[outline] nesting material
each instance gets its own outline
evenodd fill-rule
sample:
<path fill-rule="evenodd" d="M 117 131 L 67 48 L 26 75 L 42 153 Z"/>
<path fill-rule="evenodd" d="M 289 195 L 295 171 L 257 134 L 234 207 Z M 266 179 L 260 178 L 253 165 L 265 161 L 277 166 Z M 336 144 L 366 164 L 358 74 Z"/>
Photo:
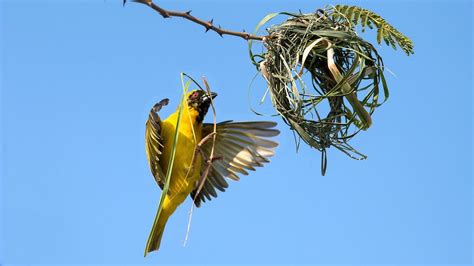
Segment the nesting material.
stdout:
<path fill-rule="evenodd" d="M 360 160 L 367 157 L 349 145 L 349 141 L 362 130 L 367 130 L 372 124 L 371 114 L 388 98 L 388 89 L 384 76 L 384 66 L 382 58 L 372 44 L 358 36 L 355 26 L 359 20 L 365 26 L 380 27 L 372 19 L 374 14 L 361 8 L 359 13 L 348 17 L 335 6 L 309 14 L 284 14 L 290 17 L 279 25 L 274 25 L 267 29 L 268 33 L 263 42 L 264 50 L 261 54 L 251 54 L 251 58 L 267 82 L 273 105 L 284 121 L 304 142 L 322 153 L 321 167 L 323 176 L 326 170 L 326 149 L 332 146 L 343 152 L 352 158 Z M 397 42 L 403 48 L 396 36 L 387 32 L 379 32 L 382 39 L 393 46 Z"/>

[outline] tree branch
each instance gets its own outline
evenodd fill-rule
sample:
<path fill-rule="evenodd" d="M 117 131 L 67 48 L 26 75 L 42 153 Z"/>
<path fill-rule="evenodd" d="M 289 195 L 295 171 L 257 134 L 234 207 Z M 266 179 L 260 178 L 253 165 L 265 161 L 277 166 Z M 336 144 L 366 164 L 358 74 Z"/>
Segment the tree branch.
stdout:
<path fill-rule="evenodd" d="M 213 18 L 209 21 L 205 21 L 195 17 L 191 15 L 191 11 L 183 12 L 171 11 L 164 9 L 157 5 L 151 0 L 132 0 L 130 1 L 143 4 L 148 6 L 160 14 L 163 18 L 180 17 L 193 22 L 200 25 L 204 27 L 206 32 L 210 30 L 214 31 L 222 37 L 225 35 L 230 35 L 240 37 L 246 40 L 256 40 L 263 41 L 264 36 L 258 36 L 247 33 L 245 31 L 241 32 L 227 30 L 223 29 L 219 26 L 215 26 L 213 23 Z M 124 5 L 128 0 L 124 0 Z"/>

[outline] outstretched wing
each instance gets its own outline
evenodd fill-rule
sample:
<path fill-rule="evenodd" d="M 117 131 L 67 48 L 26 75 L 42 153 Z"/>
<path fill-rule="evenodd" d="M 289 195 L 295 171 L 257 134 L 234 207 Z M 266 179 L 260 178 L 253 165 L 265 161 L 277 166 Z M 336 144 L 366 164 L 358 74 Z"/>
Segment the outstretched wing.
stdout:
<path fill-rule="evenodd" d="M 151 171 L 158 185 L 163 189 L 164 182 L 165 176 L 161 167 L 159 163 L 161 157 L 163 146 L 163 139 L 161 135 L 161 120 L 158 114 L 162 107 L 167 105 L 169 103 L 169 99 L 163 99 L 158 103 L 154 105 L 150 111 L 148 119 L 146 123 L 145 141 L 145 145 L 147 157 Z"/>
<path fill-rule="evenodd" d="M 216 125 L 216 137 L 214 149 L 214 157 L 218 158 L 212 162 L 208 175 L 202 188 L 197 196 L 197 188 L 190 194 L 198 208 L 200 205 L 201 201 L 210 200 L 217 195 L 216 189 L 224 192 L 228 185 L 226 177 L 237 181 L 240 179 L 238 174 L 247 175 L 249 170 L 254 171 L 256 167 L 261 167 L 265 163 L 269 162 L 268 158 L 274 155 L 274 150 L 279 144 L 267 138 L 280 134 L 278 130 L 273 128 L 277 125 L 275 122 L 264 121 L 250 122 L 238 122 L 226 121 Z M 210 156 L 213 143 L 212 136 L 202 147 L 203 154 Z M 214 124 L 204 124 L 202 131 L 203 138 L 213 132 Z M 206 163 L 203 159 L 202 172 L 207 167 Z"/>

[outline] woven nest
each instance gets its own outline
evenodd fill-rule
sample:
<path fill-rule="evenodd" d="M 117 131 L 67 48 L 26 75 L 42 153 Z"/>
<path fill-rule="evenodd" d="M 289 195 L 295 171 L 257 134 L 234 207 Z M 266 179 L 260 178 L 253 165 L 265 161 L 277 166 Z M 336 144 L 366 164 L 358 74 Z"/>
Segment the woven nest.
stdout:
<path fill-rule="evenodd" d="M 363 159 L 367 157 L 350 146 L 349 141 L 358 133 L 369 128 L 371 124 L 371 115 L 387 98 L 388 90 L 383 73 L 384 67 L 382 59 L 372 44 L 359 37 L 354 27 L 354 20 L 348 18 L 332 9 L 328 9 L 309 14 L 284 14 L 290 17 L 281 24 L 272 26 L 267 29 L 268 33 L 263 42 L 265 48 L 263 54 L 251 55 L 252 59 L 267 82 L 273 105 L 285 122 L 304 142 L 322 152 L 322 175 L 326 170 L 326 149 L 332 146 L 355 159 Z M 383 95 L 380 100 L 381 90 Z"/>

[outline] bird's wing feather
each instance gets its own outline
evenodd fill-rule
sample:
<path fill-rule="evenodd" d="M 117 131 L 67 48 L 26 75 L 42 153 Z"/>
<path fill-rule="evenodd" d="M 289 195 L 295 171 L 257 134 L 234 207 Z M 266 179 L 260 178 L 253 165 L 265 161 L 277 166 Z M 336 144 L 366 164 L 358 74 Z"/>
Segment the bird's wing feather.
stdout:
<path fill-rule="evenodd" d="M 277 124 L 274 122 L 263 121 L 251 122 L 238 122 L 226 121 L 216 125 L 216 137 L 214 149 L 214 157 L 219 158 L 213 161 L 202 189 L 197 196 L 197 188 L 190 194 L 198 208 L 201 202 L 217 197 L 216 189 L 223 192 L 228 186 L 226 179 L 239 180 L 239 175 L 248 175 L 248 171 L 254 171 L 256 167 L 261 167 L 264 163 L 269 162 L 268 158 L 274 155 L 274 150 L 278 145 L 278 143 L 268 139 L 279 134 L 278 130 L 274 128 Z M 210 156 L 213 143 L 212 137 L 202 146 L 202 150 L 206 156 Z M 213 132 L 214 124 L 204 124 L 202 131 L 203 138 Z M 203 159 L 202 172 L 207 167 L 206 163 Z"/>
<path fill-rule="evenodd" d="M 161 128 L 162 126 L 160 116 L 159 118 L 158 113 L 162 107 L 168 104 L 169 100 L 168 99 L 164 99 L 159 102 L 153 106 L 153 107 L 150 111 L 148 119 L 146 123 L 145 142 L 146 151 L 147 157 L 151 171 L 158 185 L 163 189 L 165 176 L 161 167 L 159 163 L 162 153 L 163 145 L 163 139 L 161 135 Z"/>

